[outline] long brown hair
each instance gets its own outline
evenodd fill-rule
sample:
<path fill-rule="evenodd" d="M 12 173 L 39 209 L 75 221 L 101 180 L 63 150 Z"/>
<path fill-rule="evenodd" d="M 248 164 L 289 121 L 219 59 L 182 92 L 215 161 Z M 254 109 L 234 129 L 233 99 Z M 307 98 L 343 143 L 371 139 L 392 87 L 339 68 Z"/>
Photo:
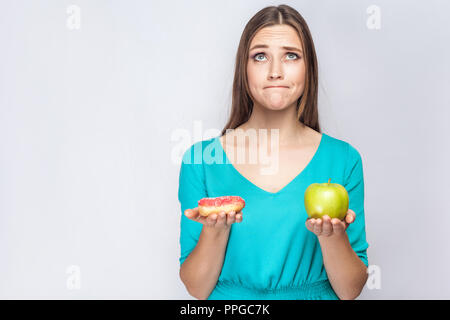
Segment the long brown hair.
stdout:
<path fill-rule="evenodd" d="M 249 48 L 251 41 L 256 33 L 262 28 L 277 25 L 285 24 L 293 27 L 297 32 L 301 41 L 306 70 L 304 91 L 297 101 L 297 119 L 304 124 L 320 133 L 317 104 L 318 96 L 318 71 L 317 60 L 313 40 L 306 22 L 300 14 L 294 9 L 287 5 L 280 5 L 266 7 L 255 14 L 246 25 L 242 34 L 236 56 L 234 77 L 232 93 L 232 100 L 231 113 L 228 121 L 222 131 L 221 135 L 224 135 L 227 129 L 234 129 L 248 121 L 253 109 L 253 102 L 251 98 L 247 78 L 247 68 Z"/>

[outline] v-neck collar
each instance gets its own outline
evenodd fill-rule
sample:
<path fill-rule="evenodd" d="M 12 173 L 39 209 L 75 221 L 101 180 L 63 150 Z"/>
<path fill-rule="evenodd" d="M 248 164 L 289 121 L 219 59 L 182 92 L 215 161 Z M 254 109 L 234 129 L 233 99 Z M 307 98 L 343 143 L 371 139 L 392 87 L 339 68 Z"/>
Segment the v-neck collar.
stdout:
<path fill-rule="evenodd" d="M 245 182 L 255 189 L 263 193 L 274 196 L 281 193 L 287 189 L 306 172 L 308 168 L 312 166 L 312 164 L 318 156 L 318 155 L 324 144 L 324 140 L 325 140 L 327 135 L 322 132 L 321 135 L 321 139 L 319 145 L 316 150 L 313 156 L 306 166 L 304 167 L 302 171 L 295 176 L 292 180 L 279 190 L 276 192 L 271 192 L 263 189 L 255 184 L 247 178 L 240 173 L 234 166 L 229 159 L 224 149 L 220 140 L 220 136 L 217 136 L 216 138 L 221 150 L 225 157 L 226 163 L 230 165 L 232 170 Z"/>

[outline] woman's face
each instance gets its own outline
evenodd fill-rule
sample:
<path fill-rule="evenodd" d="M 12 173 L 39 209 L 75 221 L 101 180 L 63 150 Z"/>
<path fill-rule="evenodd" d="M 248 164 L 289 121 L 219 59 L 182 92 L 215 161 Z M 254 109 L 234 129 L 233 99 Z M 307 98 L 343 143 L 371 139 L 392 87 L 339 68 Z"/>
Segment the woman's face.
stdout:
<path fill-rule="evenodd" d="M 266 27 L 257 32 L 251 42 L 250 47 L 247 68 L 248 82 L 252 97 L 257 101 L 253 102 L 272 110 L 280 110 L 295 104 L 303 92 L 305 80 L 305 65 L 303 57 L 302 47 L 300 39 L 295 29 L 287 25 L 278 25 L 274 26 Z M 268 87 L 270 86 L 284 86 L 278 88 Z M 268 47 L 259 47 L 260 45 Z"/>

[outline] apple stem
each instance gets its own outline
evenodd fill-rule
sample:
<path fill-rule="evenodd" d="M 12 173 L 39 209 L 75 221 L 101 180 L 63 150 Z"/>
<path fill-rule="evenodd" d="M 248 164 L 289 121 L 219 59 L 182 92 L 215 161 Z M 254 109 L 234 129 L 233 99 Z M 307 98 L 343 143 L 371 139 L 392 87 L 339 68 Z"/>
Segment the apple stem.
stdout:
<path fill-rule="evenodd" d="M 328 181 L 329 184 L 331 180 L 331 177 Z"/>

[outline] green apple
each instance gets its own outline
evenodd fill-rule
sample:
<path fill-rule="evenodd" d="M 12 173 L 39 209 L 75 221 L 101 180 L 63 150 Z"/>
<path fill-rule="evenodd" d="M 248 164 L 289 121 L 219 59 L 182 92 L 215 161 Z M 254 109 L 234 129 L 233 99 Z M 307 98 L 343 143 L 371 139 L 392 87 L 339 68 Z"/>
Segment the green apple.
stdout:
<path fill-rule="evenodd" d="M 304 205 L 309 218 L 321 218 L 325 215 L 327 215 L 331 218 L 336 218 L 343 220 L 345 217 L 348 210 L 349 202 L 349 197 L 347 191 L 342 185 L 335 183 L 330 183 L 331 179 L 329 179 L 328 183 L 314 183 L 308 186 L 304 195 Z"/>

